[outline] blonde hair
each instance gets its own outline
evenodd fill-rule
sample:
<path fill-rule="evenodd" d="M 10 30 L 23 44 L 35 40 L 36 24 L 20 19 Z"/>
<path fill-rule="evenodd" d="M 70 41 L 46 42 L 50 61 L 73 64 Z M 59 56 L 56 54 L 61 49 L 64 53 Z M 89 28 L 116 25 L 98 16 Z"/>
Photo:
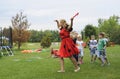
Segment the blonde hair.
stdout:
<path fill-rule="evenodd" d="M 79 39 L 82 40 L 82 36 L 80 34 L 78 35 L 77 36 L 78 41 Z"/>
<path fill-rule="evenodd" d="M 65 19 L 61 19 L 60 22 L 60 26 L 62 27 L 66 26 L 64 27 L 68 26 L 68 25 Z"/>
<path fill-rule="evenodd" d="M 77 37 L 81 38 L 81 35 L 79 34 L 78 33 Z"/>
<path fill-rule="evenodd" d="M 61 19 L 60 22 L 65 23 L 66 23 L 66 20 L 65 19 Z"/>

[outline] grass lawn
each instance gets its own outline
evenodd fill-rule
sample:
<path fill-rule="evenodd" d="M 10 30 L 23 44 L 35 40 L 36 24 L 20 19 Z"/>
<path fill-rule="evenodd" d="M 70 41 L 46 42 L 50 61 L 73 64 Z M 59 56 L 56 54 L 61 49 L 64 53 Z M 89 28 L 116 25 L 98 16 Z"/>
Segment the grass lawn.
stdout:
<path fill-rule="evenodd" d="M 108 66 L 101 67 L 101 63 L 97 60 L 96 62 L 91 64 L 90 61 L 90 56 L 88 48 L 85 48 L 84 64 L 81 65 L 81 70 L 78 72 L 77 73 L 73 72 L 74 68 L 72 64 L 69 59 L 65 59 L 65 68 L 66 72 L 64 73 L 57 73 L 57 69 L 58 71 L 60 67 L 59 64 L 59 59 L 55 58 L 48 58 L 48 57 L 50 54 L 50 49 L 42 49 L 44 50 L 40 53 L 23 54 L 15 48 L 14 49 L 15 56 L 5 56 L 0 59 L 0 79 L 120 79 L 120 46 L 115 46 L 113 47 L 108 47 L 107 50 L 107 55 L 109 60 L 111 64 L 112 65 Z M 22 49 L 31 49 L 33 50 L 39 47 L 39 44 L 37 43 L 28 43 L 23 46 Z"/>

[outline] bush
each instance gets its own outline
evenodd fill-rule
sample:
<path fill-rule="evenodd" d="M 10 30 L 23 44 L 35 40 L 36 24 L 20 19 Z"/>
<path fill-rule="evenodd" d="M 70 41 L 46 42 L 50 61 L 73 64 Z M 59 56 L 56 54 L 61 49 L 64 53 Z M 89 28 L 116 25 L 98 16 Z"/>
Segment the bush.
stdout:
<path fill-rule="evenodd" d="M 42 39 L 41 42 L 41 46 L 44 48 L 50 47 L 51 45 L 51 37 L 49 35 L 45 35 Z"/>
<path fill-rule="evenodd" d="M 119 44 L 120 46 L 120 28 L 119 28 L 115 30 L 114 30 L 110 37 L 110 40 L 116 44 Z"/>

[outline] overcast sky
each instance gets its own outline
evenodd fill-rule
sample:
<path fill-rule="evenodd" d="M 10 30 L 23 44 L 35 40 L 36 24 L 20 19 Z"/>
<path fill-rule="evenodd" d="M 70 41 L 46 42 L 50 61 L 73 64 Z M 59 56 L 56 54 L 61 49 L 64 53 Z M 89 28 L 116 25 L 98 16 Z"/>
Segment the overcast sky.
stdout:
<path fill-rule="evenodd" d="M 30 29 L 44 30 L 48 29 L 52 30 L 56 30 L 57 28 L 56 23 L 54 23 L 54 20 L 57 19 L 66 19 L 68 22 L 69 24 L 70 20 L 69 19 L 77 12 L 79 12 L 81 14 L 75 18 L 74 21 L 74 30 L 79 31 L 80 31 L 88 24 L 92 24 L 97 26 L 97 20 L 100 18 L 109 18 L 109 16 L 116 15 L 120 16 L 120 0 L 1 0 L 0 3 L 0 27 L 7 27 L 11 25 L 11 17 L 16 15 L 17 12 L 23 11 L 25 15 L 27 15 L 28 20 L 31 24 Z"/>

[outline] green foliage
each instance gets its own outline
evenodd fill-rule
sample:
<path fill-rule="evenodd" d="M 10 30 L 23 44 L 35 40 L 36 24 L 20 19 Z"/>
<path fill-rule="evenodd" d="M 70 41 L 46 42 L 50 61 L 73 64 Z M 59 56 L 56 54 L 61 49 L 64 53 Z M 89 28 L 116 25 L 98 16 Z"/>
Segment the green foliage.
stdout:
<path fill-rule="evenodd" d="M 30 30 L 31 35 L 29 41 L 30 42 L 41 42 L 42 38 L 46 35 L 47 32 L 51 34 L 51 42 L 59 42 L 60 41 L 59 32 L 57 31 L 48 30 L 42 31 L 43 30 L 39 31 L 35 30 Z"/>
<path fill-rule="evenodd" d="M 85 35 L 86 39 L 88 36 L 90 38 L 91 35 L 96 35 L 94 36 L 98 35 L 96 33 L 96 28 L 92 25 L 88 24 L 87 26 L 86 24 L 84 31 L 85 31 Z"/>
<path fill-rule="evenodd" d="M 98 21 L 99 25 L 98 23 L 99 29 L 100 32 L 105 31 L 103 32 L 107 33 L 110 37 L 111 35 L 116 29 L 119 25 L 119 17 L 114 15 L 115 16 L 112 16 L 108 19 L 99 19 Z"/>
<path fill-rule="evenodd" d="M 30 34 L 29 42 L 40 42 L 43 37 L 44 33 L 43 31 L 31 30 L 30 29 L 31 36 Z"/>
<path fill-rule="evenodd" d="M 57 31 L 51 31 L 52 36 L 51 39 L 52 42 L 60 42 L 59 32 Z"/>
<path fill-rule="evenodd" d="M 111 41 L 115 42 L 115 43 L 120 45 L 120 28 L 116 29 L 113 33 L 113 35 L 112 33 L 110 37 Z"/>
<path fill-rule="evenodd" d="M 119 22 L 120 18 L 117 16 L 114 15 L 112 16 L 108 19 L 99 19 L 98 21 L 99 25 L 98 23 L 99 28 L 99 32 L 105 32 L 108 36 L 110 39 L 110 41 L 114 42 L 118 44 L 120 44 L 120 31 L 119 33 L 120 27 L 120 23 Z"/>
<path fill-rule="evenodd" d="M 51 33 L 48 31 L 46 31 L 44 36 L 41 41 L 41 46 L 44 48 L 50 47 L 51 45 Z"/>

